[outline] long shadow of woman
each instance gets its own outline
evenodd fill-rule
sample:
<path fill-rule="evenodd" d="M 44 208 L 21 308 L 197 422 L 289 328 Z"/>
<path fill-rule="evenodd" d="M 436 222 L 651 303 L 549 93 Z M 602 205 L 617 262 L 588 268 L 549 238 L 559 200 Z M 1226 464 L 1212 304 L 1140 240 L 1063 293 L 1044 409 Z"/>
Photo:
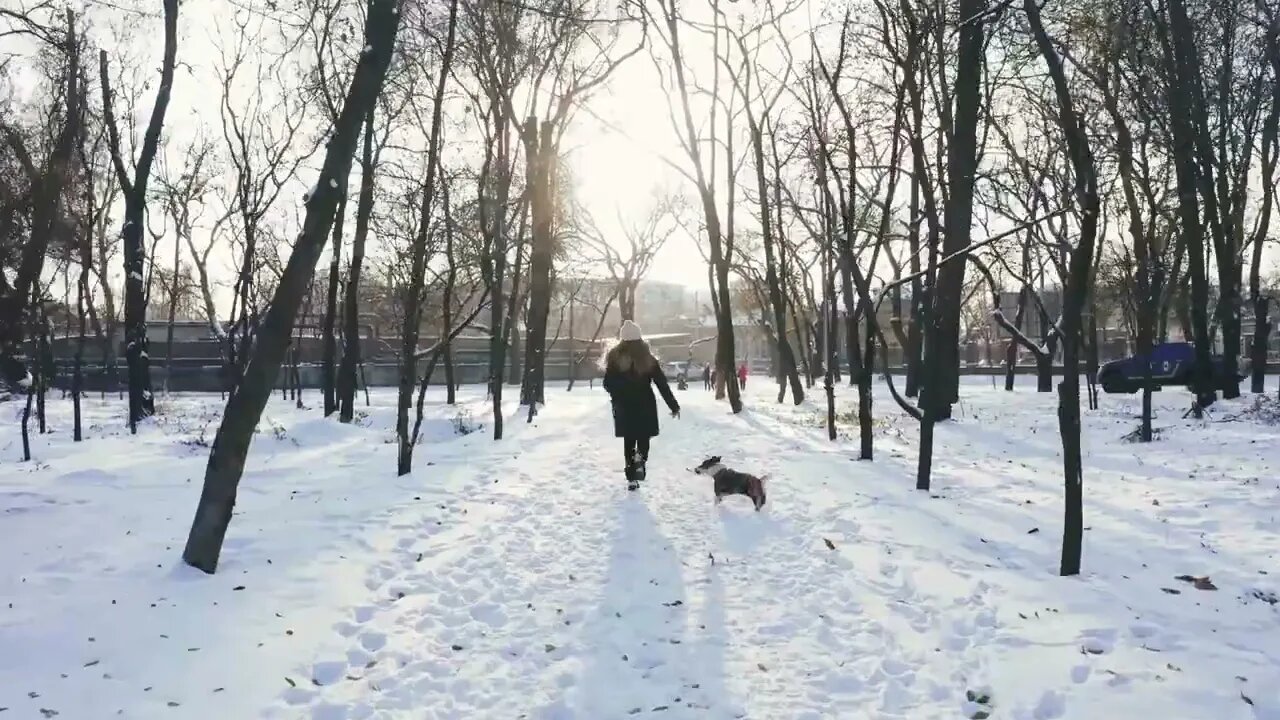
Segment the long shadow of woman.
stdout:
<path fill-rule="evenodd" d="M 581 641 L 590 647 L 582 654 L 584 665 L 577 686 L 567 695 L 568 718 L 621 718 L 637 710 L 648 712 L 663 707 L 665 717 L 707 717 L 694 698 L 704 696 L 709 677 L 723 674 L 722 642 L 717 656 L 699 643 L 688 643 L 688 602 L 681 558 L 641 499 L 631 495 L 620 504 L 617 523 L 611 537 L 611 552 L 597 608 L 584 624 Z M 709 683 L 714 686 L 723 685 L 722 679 Z M 706 664 L 720 656 L 720 664 Z"/>

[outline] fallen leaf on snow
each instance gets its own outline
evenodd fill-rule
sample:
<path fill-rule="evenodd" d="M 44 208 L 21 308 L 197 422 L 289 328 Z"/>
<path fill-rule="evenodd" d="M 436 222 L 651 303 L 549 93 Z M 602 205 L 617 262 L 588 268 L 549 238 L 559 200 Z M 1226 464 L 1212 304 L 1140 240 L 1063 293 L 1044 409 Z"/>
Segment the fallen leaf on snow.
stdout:
<path fill-rule="evenodd" d="M 1186 582 L 1192 583 L 1195 588 L 1201 590 L 1218 590 L 1217 586 L 1213 584 L 1209 576 L 1204 576 L 1178 575 L 1175 579 Z"/>

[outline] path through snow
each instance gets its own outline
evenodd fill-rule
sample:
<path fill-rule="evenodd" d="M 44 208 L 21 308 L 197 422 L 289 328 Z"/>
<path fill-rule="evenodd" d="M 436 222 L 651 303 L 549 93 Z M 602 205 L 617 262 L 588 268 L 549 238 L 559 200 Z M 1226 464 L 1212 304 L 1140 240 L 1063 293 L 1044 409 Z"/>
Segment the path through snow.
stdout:
<path fill-rule="evenodd" d="M 698 395 L 687 393 L 685 419 L 667 422 L 651 459 L 650 478 L 639 494 L 626 493 L 606 405 L 554 402 L 531 428 L 519 430 L 509 455 L 477 467 L 485 487 L 462 508 L 467 524 L 436 533 L 431 511 L 402 526 L 393 556 L 375 567 L 367 581 L 372 598 L 335 629 L 350 640 L 344 652 L 318 662 L 312 672 L 325 687 L 301 686 L 286 692 L 279 714 L 288 717 L 297 705 L 312 705 L 317 718 L 359 718 L 412 710 L 416 717 L 610 718 L 665 711 L 674 717 L 828 717 L 839 708 L 861 708 L 883 717 L 924 717 L 959 713 L 965 686 L 982 674 L 982 663 L 971 648 L 992 638 L 997 625 L 985 582 L 969 581 L 944 616 L 930 617 L 911 576 L 890 556 L 854 545 L 833 553 L 823 542 L 835 531 L 852 540 L 858 529 L 846 507 L 817 507 L 798 488 L 826 479 L 806 465 L 803 477 L 787 477 L 793 441 L 760 433 L 748 454 L 777 479 L 769 512 L 753 513 L 744 497 L 714 509 L 708 483 L 686 471 L 709 449 L 730 456 L 741 425 Z"/>
<path fill-rule="evenodd" d="M 1162 410 L 1165 440 L 1139 452 L 1117 439 L 1131 422 L 1132 402 L 1106 397 L 1103 410 L 1086 414 L 1086 575 L 1057 579 L 1061 500 L 1052 397 L 1022 390 L 1010 396 L 969 382 L 958 421 L 940 427 L 935 492 L 914 492 L 914 430 L 883 401 L 875 463 L 853 461 L 856 439 L 830 445 L 819 427 L 821 407 L 775 405 L 759 397 L 737 418 L 695 388 L 681 394 L 683 418 L 664 421 L 641 492 L 627 493 L 606 399 L 599 390 L 559 391 L 531 426 L 510 407 L 509 438 L 495 445 L 481 432 L 449 440 L 453 409 L 432 408 L 433 431 L 414 476 L 393 480 L 394 446 L 386 444 L 392 397 L 383 396 L 364 427 L 339 428 L 309 412 L 272 411 L 280 430 L 258 439 L 220 574 L 211 579 L 177 565 L 176 552 L 197 488 L 166 488 L 170 475 L 197 476 L 204 457 L 159 427 L 137 438 L 98 438 L 99 460 L 54 442 L 41 466 L 0 471 L 0 541 L 20 550 L 11 559 L 22 582 L 0 576 L 0 595 L 19 600 L 0 621 L 0 659 L 0 704 L 26 717 L 55 706 L 68 717 L 195 718 L 505 718 L 609 720 L 616 718 L 1005 718 L 1017 719 L 1166 717 L 1190 720 L 1280 720 L 1280 612 L 1274 604 L 1280 457 L 1272 428 L 1245 423 L 1176 422 L 1176 396 Z M 709 482 L 686 471 L 708 454 L 722 454 L 731 466 L 771 475 L 770 505 L 760 514 L 742 497 L 714 507 Z M 135 533 L 93 546 L 94 534 L 126 535 L 112 511 L 126 508 Z M 1211 576 L 1220 590 L 1203 592 L 1173 578 L 1180 573 Z M 482 400 L 470 393 L 464 406 L 481 418 Z M 45 498 L 22 511 L 25 496 Z"/>

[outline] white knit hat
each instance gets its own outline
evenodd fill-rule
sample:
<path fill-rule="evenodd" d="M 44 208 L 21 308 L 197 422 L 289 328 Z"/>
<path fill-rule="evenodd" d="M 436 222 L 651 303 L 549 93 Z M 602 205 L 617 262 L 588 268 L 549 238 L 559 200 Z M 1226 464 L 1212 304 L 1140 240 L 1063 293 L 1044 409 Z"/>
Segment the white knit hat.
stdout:
<path fill-rule="evenodd" d="M 642 339 L 642 335 L 641 328 L 631 320 L 627 320 L 623 322 L 619 331 L 619 339 L 624 342 L 633 341 L 638 341 Z"/>

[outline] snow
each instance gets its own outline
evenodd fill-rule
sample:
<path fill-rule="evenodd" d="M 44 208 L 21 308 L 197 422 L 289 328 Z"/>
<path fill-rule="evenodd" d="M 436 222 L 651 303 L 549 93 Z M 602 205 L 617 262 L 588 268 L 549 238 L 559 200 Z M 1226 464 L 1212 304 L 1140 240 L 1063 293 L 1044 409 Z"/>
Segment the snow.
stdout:
<path fill-rule="evenodd" d="M 446 407 L 434 388 L 413 475 L 395 478 L 394 391 L 378 389 L 359 423 L 347 427 L 273 398 L 254 443 L 219 571 L 207 577 L 179 561 L 221 404 L 217 396 L 178 395 L 161 402 L 156 419 L 129 437 L 120 400 L 86 399 L 86 443 L 70 443 L 70 402 L 50 400 L 52 435 L 32 435 L 34 462 L 21 464 L 15 403 L 0 406 L 0 547 L 0 705 L 22 718 L 50 708 L 65 717 L 198 718 L 627 718 L 633 713 L 671 718 L 1129 718 L 1280 719 L 1280 606 L 1274 604 L 1279 543 L 1276 428 L 1239 414 L 1253 399 L 1223 403 L 1210 422 L 1180 419 L 1190 398 L 1172 390 L 1156 395 L 1161 440 L 1144 448 L 1121 439 L 1135 426 L 1136 397 L 1103 396 L 1101 411 L 1085 411 L 1085 575 L 1059 579 L 1062 480 L 1053 393 L 1037 394 L 1024 376 L 1013 394 L 991 388 L 988 378 L 966 378 L 954 421 L 938 426 L 933 492 L 914 491 L 915 431 L 878 385 L 876 461 L 856 462 L 857 422 L 846 417 L 838 444 L 825 441 L 822 392 L 798 407 L 772 403 L 773 386 L 760 376 L 745 391 L 749 410 L 736 417 L 695 386 L 680 394 L 682 417 L 664 422 L 642 490 L 627 494 L 605 396 L 599 388 L 553 386 L 533 425 L 509 402 L 504 441 L 492 442 L 483 387 L 464 387 L 457 407 Z M 744 497 L 714 507 L 710 481 L 687 471 L 711 453 L 733 468 L 771 476 L 769 506 L 755 514 Z M 839 389 L 841 413 L 855 407 L 853 391 Z M 1211 577 L 1215 591 L 1175 579 Z"/>
<path fill-rule="evenodd" d="M 338 188 L 338 183 L 336 179 L 330 179 L 329 182 L 329 186 L 334 189 Z"/>

